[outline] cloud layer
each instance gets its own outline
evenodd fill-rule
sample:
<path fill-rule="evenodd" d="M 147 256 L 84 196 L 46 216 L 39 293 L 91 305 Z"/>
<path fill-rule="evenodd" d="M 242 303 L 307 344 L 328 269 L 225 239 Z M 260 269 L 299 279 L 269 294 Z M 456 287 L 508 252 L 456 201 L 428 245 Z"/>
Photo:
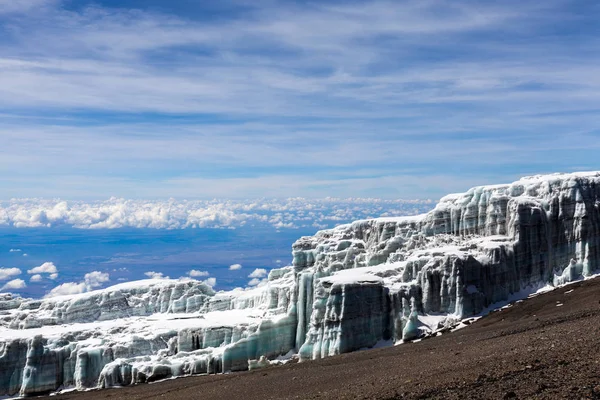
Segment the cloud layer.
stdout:
<path fill-rule="evenodd" d="M 238 227 L 251 224 L 261 224 L 283 229 L 309 226 L 320 228 L 358 219 L 382 216 L 413 215 L 427 211 L 433 207 L 433 201 L 364 199 L 333 199 L 309 200 L 301 198 L 279 200 L 265 199 L 261 200 L 193 201 L 144 201 L 113 198 L 107 201 L 89 203 L 73 201 L 31 199 L 15 200 L 0 204 L 0 226 L 4 225 L 22 228 L 33 227 L 69 226 L 85 229 L 109 229 L 126 227 L 168 229 L 231 227 Z M 56 273 L 51 262 L 28 271 L 32 274 L 45 272 Z"/>

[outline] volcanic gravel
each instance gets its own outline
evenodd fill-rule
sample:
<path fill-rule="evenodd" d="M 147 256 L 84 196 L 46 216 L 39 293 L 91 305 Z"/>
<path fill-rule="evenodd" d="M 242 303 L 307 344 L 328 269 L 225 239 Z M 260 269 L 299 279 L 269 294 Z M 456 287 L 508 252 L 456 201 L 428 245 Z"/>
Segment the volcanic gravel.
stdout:
<path fill-rule="evenodd" d="M 509 308 L 492 313 L 463 329 L 415 343 L 352 353 L 309 362 L 290 364 L 253 371 L 221 375 L 197 376 L 123 388 L 68 393 L 57 396 L 57 400 L 140 399 L 362 399 L 600 399 L 600 278 L 577 283 L 516 303 Z"/>

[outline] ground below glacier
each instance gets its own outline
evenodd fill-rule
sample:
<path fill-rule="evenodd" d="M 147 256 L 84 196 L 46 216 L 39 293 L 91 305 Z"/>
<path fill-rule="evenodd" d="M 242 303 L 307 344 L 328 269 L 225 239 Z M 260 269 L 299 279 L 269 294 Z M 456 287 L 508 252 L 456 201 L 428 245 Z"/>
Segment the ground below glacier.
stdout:
<path fill-rule="evenodd" d="M 284 398 L 307 399 L 409 399 L 429 398 L 450 399 L 550 399 L 558 398 L 581 399 L 600 399 L 600 278 L 577 283 L 519 302 L 508 308 L 493 313 L 458 331 L 415 343 L 345 354 L 320 360 L 233 374 L 191 377 L 125 388 L 63 394 L 56 397 L 61 400 L 73 399 L 86 400 L 119 398 L 136 399 L 280 399 Z"/>

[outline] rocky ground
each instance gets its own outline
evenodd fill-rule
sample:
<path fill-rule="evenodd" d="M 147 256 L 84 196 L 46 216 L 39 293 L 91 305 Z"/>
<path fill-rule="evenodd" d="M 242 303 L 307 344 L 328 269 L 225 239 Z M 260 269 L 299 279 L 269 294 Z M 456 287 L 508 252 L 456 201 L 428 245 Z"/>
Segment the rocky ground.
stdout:
<path fill-rule="evenodd" d="M 226 375 L 198 376 L 126 388 L 63 394 L 58 399 L 90 400 L 116 398 L 139 399 L 279 399 L 283 398 L 308 399 L 535 399 L 600 399 L 600 278 L 578 283 L 515 304 L 510 308 L 496 312 L 458 331 L 415 343 L 342 355 L 321 360 Z"/>

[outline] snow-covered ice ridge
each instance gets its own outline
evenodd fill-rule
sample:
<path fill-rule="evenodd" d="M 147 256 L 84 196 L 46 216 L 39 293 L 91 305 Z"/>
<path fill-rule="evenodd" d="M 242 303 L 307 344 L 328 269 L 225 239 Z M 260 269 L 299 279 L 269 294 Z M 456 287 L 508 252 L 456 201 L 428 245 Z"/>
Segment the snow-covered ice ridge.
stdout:
<path fill-rule="evenodd" d="M 89 293 L 38 300 L 18 299 L 6 294 L 0 301 L 0 395 L 32 395 L 73 387 L 79 389 L 126 385 L 192 374 L 216 373 L 257 368 L 297 352 L 301 362 L 387 343 L 397 343 L 447 329 L 459 320 L 478 314 L 491 306 L 547 285 L 559 285 L 588 276 L 598 269 L 600 261 L 600 172 L 527 177 L 511 184 L 475 187 L 465 193 L 445 196 L 431 212 L 418 216 L 360 220 L 299 239 L 293 246 L 293 265 L 271 271 L 267 281 L 258 288 L 215 293 L 210 287 L 198 281 L 150 280 L 124 284 Z"/>

